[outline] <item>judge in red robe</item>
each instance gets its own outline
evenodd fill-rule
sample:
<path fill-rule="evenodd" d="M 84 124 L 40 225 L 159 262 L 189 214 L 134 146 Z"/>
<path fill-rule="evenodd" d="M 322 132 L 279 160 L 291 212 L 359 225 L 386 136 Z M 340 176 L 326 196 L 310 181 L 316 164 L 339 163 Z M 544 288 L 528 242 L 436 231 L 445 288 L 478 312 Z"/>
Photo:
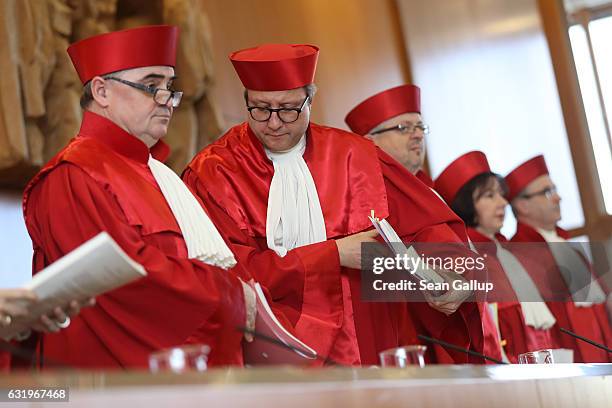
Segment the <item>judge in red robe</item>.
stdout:
<path fill-rule="evenodd" d="M 447 166 L 436 180 L 435 187 L 452 208 L 466 223 L 469 236 L 478 252 L 485 257 L 489 273 L 488 280 L 494 284 L 494 290 L 489 296 L 490 311 L 497 325 L 499 343 L 503 348 L 503 360 L 517 364 L 519 354 L 531 351 L 556 347 L 551 334 L 551 330 L 555 323 L 555 319 L 544 302 L 541 295 L 524 267 L 508 248 L 506 239 L 500 232 L 505 216 L 505 208 L 508 203 L 504 197 L 505 185 L 502 177 L 492 172 L 486 157 L 482 152 L 474 151 L 462 155 Z"/>
<path fill-rule="evenodd" d="M 376 145 L 400 163 L 417 178 L 434 191 L 434 182 L 423 169 L 425 157 L 425 137 L 429 132 L 429 127 L 423 121 L 421 113 L 421 91 L 419 87 L 410 83 L 385 90 L 367 98 L 352 109 L 345 118 L 345 122 L 353 132 L 373 141 Z M 481 314 L 482 328 L 484 339 L 484 353 L 499 360 L 501 356 L 497 328 L 485 304 L 479 302 L 478 307 Z"/>
<path fill-rule="evenodd" d="M 213 364 L 242 364 L 241 333 L 235 329 L 248 323 L 245 302 L 245 287 L 238 278 L 241 271 L 229 270 L 227 251 L 223 251 L 223 241 L 210 230 L 213 251 L 207 252 L 184 228 L 180 212 L 169 206 L 173 203 L 160 187 L 159 166 L 168 154 L 168 148 L 160 139 L 165 135 L 172 112 L 180 101 L 181 93 L 172 90 L 178 28 L 167 26 L 150 26 L 100 35 L 73 44 L 68 51 L 85 88 L 82 101 L 85 111 L 79 134 L 38 173 L 25 189 L 23 203 L 25 222 L 34 246 L 33 273 L 38 272 L 102 231 L 108 232 L 127 254 L 146 269 L 147 277 L 98 297 L 96 306 L 85 310 L 62 332 L 42 335 L 39 348 L 45 358 L 68 366 L 86 368 L 146 368 L 150 352 L 191 341 L 208 344 L 212 349 L 209 362 Z"/>
<path fill-rule="evenodd" d="M 248 121 L 231 129 L 221 138 L 198 154 L 184 172 L 183 179 L 205 201 L 213 202 L 231 218 L 236 226 L 250 237 L 249 242 L 233 242 L 246 248 L 251 257 L 243 257 L 230 245 L 256 278 L 267 286 L 275 300 L 291 291 L 302 294 L 303 303 L 315 315 L 333 306 L 322 293 L 321 286 L 326 279 L 334 279 L 341 289 L 343 312 L 339 321 L 331 322 L 309 319 L 308 326 L 320 331 L 326 338 L 325 351 L 333 360 L 346 364 L 377 364 L 379 352 L 392 347 L 417 343 L 416 333 L 424 333 L 467 348 L 476 345 L 482 352 L 482 330 L 477 308 L 472 304 L 462 306 L 460 313 L 451 313 L 459 306 L 451 303 L 440 306 L 449 316 L 423 303 L 411 304 L 409 316 L 403 303 L 364 303 L 360 298 L 360 244 L 374 241 L 370 222 L 368 217 L 373 209 L 377 217 L 387 218 L 404 241 L 435 242 L 461 242 L 467 238 L 463 224 L 433 193 L 393 159 L 365 139 L 341 130 L 314 124 L 309 121 L 310 107 L 315 89 L 313 82 L 318 49 L 308 45 L 267 45 L 233 53 L 230 58 L 245 87 Z M 429 356 L 431 360 L 441 362 L 472 362 L 463 354 L 434 347 L 436 353 Z M 309 334 L 298 331 L 307 344 Z"/>
<path fill-rule="evenodd" d="M 508 197 L 518 221 L 517 231 L 510 241 L 517 243 L 530 243 L 530 245 L 516 245 L 523 259 L 533 265 L 528 270 L 533 273 L 534 281 L 541 286 L 541 291 L 549 293 L 549 306 L 557 321 L 557 327 L 561 327 L 602 344 L 612 347 L 612 331 L 605 307 L 606 288 L 603 282 L 592 277 L 592 267 L 585 256 L 567 244 L 568 233 L 556 225 L 561 218 L 559 203 L 561 199 L 550 176 L 544 157 L 539 155 L 520 165 L 505 177 L 509 190 Z M 555 333 L 558 342 L 562 347 L 574 350 L 574 361 L 590 363 L 612 361 L 612 354 L 570 336 L 558 330 Z M 590 282 L 588 298 L 578 299 L 576 288 L 571 288 L 572 277 L 562 273 L 561 268 L 568 269 L 565 261 L 571 262 L 572 258 L 580 266 L 569 271 L 576 278 L 580 275 L 586 275 Z"/>
<path fill-rule="evenodd" d="M 346 123 L 352 132 L 359 134 L 371 140 L 380 148 L 401 164 L 427 186 L 433 188 L 434 184 L 430 176 L 423 169 L 425 158 L 425 136 L 429 134 L 429 126 L 423 122 L 421 114 L 421 89 L 415 85 L 402 85 L 385 90 L 374 95 L 361 102 L 349 112 L 345 118 Z"/>

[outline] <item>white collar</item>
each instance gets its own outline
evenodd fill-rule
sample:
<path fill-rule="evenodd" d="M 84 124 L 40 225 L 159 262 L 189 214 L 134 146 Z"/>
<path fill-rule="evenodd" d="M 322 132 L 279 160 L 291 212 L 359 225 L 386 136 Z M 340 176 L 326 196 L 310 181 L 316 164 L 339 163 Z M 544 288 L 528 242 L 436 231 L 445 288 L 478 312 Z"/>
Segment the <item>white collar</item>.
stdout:
<path fill-rule="evenodd" d="M 544 238 L 546 242 L 565 242 L 566 240 L 561 237 L 557 234 L 556 230 L 547 230 L 539 228 L 535 228 L 538 233 Z"/>

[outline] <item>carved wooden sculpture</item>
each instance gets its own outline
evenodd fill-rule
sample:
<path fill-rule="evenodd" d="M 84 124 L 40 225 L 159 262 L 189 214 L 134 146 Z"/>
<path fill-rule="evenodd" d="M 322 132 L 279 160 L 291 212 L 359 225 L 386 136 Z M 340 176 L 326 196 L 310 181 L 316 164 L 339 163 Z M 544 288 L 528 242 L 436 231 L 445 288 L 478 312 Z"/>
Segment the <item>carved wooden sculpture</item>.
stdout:
<path fill-rule="evenodd" d="M 79 103 L 82 87 L 65 50 L 71 42 L 104 32 L 147 24 L 173 24 L 179 26 L 181 30 L 177 64 L 178 87 L 185 92 L 182 104 L 176 111 L 166 140 L 174 150 L 168 164 L 177 171 L 181 171 L 197 150 L 215 139 L 221 132 L 221 125 L 209 95 L 213 77 L 210 26 L 199 0 L 2 0 L 0 4 L 0 65 L 0 186 L 23 186 L 41 165 L 48 160 L 77 133 L 82 113 Z"/>

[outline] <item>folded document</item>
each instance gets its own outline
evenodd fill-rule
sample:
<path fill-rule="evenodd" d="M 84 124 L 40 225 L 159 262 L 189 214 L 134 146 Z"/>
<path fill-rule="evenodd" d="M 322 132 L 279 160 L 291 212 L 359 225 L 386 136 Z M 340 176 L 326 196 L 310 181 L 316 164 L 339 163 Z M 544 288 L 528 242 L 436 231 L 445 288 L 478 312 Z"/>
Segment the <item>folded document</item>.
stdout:
<path fill-rule="evenodd" d="M 33 317 L 37 318 L 43 314 L 50 313 L 56 306 L 65 307 L 73 300 L 84 300 L 101 294 L 131 282 L 146 275 L 145 269 L 138 263 L 132 260 L 106 232 L 102 232 L 44 269 L 34 275 L 32 279 L 25 287 L 35 292 L 40 301 L 30 310 Z"/>
<path fill-rule="evenodd" d="M 274 314 L 267 301 L 259 283 L 255 283 L 254 287 L 257 297 L 257 315 L 255 329 L 258 333 L 264 335 L 269 338 L 274 339 L 285 345 L 286 347 L 255 336 L 252 342 L 244 342 L 243 346 L 245 363 L 249 365 L 279 365 L 283 364 L 292 365 L 310 365 L 317 357 L 317 352 L 299 340 L 283 327 Z"/>
<path fill-rule="evenodd" d="M 419 255 L 412 246 L 408 247 L 404 244 L 396 232 L 386 219 L 381 220 L 373 215 L 368 217 L 375 228 L 387 244 L 391 251 L 396 255 L 406 256 L 415 260 Z M 444 278 L 437 274 L 433 269 L 429 268 L 425 262 L 414 263 L 420 265 L 413 271 L 413 275 L 420 279 L 428 282 L 441 283 L 445 282 Z"/>

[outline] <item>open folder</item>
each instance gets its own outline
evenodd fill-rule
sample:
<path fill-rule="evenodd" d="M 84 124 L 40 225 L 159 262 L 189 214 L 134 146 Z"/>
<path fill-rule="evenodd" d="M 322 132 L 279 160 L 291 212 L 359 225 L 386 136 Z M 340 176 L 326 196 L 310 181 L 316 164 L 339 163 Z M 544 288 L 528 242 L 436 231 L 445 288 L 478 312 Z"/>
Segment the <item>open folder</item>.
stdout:
<path fill-rule="evenodd" d="M 38 295 L 40 302 L 30 309 L 31 322 L 44 314 L 50 313 L 56 306 L 65 307 L 73 300 L 86 300 L 131 282 L 146 275 L 146 271 L 141 265 L 130 258 L 106 232 L 102 232 L 33 276 L 32 280 L 24 286 Z"/>
<path fill-rule="evenodd" d="M 374 216 L 373 210 L 371 216 L 368 217 L 379 234 L 384 240 L 394 255 L 406 256 L 412 259 L 416 259 L 420 256 L 412 246 L 408 247 L 404 244 L 392 226 L 388 222 L 385 218 L 381 220 Z M 419 266 L 413 271 L 413 275 L 419 279 L 427 282 L 440 283 L 446 282 L 443 278 L 432 269 L 428 267 L 425 262 L 418 262 Z"/>
<path fill-rule="evenodd" d="M 317 357 L 317 352 L 288 332 L 277 319 L 270 307 L 267 301 L 259 283 L 255 283 L 253 287 L 256 293 L 257 301 L 257 314 L 255 328 L 257 332 L 270 338 L 278 340 L 289 347 L 283 347 L 265 340 L 256 336 L 252 342 L 243 342 L 244 358 L 245 364 L 252 365 L 310 365 Z"/>

